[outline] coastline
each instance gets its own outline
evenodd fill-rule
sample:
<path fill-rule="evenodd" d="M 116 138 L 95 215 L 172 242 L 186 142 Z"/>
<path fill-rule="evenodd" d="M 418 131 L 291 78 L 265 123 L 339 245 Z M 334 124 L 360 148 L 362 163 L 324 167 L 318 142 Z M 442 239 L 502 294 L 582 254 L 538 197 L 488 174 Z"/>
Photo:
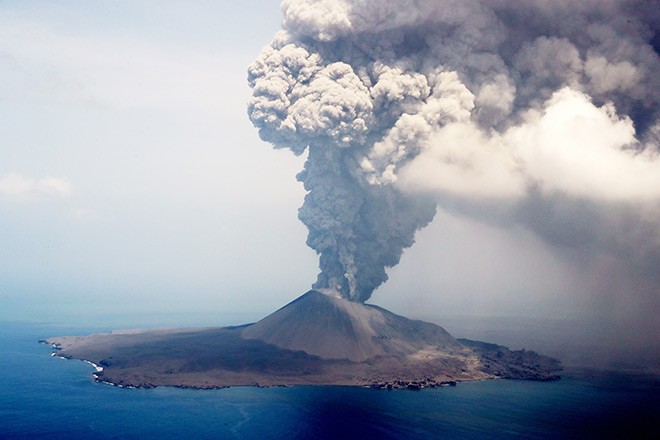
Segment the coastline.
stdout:
<path fill-rule="evenodd" d="M 235 385 L 199 386 L 189 385 L 161 385 L 151 384 L 127 385 L 103 379 L 98 373 L 102 372 L 104 368 L 87 359 L 80 359 L 65 355 L 61 355 L 54 351 L 51 356 L 60 358 L 64 360 L 73 360 L 82 362 L 90 365 L 96 369 L 92 374 L 94 382 L 108 385 L 120 388 L 133 389 L 149 389 L 158 387 L 197 390 L 206 390 L 225 389 L 239 387 L 268 388 L 285 388 L 304 387 L 308 386 L 315 387 L 351 387 L 366 388 L 386 390 L 414 390 L 414 391 L 447 387 L 456 386 L 460 383 L 466 383 L 479 382 L 491 380 L 500 380 L 504 378 L 494 376 L 475 379 L 451 380 L 438 382 L 434 381 L 406 381 L 397 379 L 387 383 L 355 384 L 336 383 L 314 384 L 274 384 L 264 385 L 257 383 L 251 384 Z"/>
<path fill-rule="evenodd" d="M 284 349 L 254 339 L 243 339 L 236 328 L 206 328 L 195 331 L 188 329 L 182 333 L 177 329 L 123 333 L 96 334 L 85 336 L 54 337 L 41 341 L 51 346 L 54 355 L 66 359 L 82 360 L 94 367 L 94 381 L 124 388 L 153 388 L 159 386 L 192 389 L 219 389 L 233 387 L 343 386 L 418 390 L 456 385 L 460 383 L 503 378 L 547 381 L 560 379 L 555 372 L 561 369 L 558 361 L 527 351 L 510 351 L 506 347 L 474 342 L 449 352 L 425 349 L 408 356 L 382 356 L 359 362 L 337 359 L 325 359 L 299 351 Z"/>
<path fill-rule="evenodd" d="M 456 339 L 438 325 L 400 316 L 377 306 L 360 304 L 328 296 L 311 290 L 256 323 L 239 326 L 114 331 L 83 336 L 67 336 L 53 337 L 45 340 L 58 355 L 87 361 L 95 367 L 97 380 L 120 386 L 147 388 L 166 386 L 207 389 L 237 386 L 273 387 L 278 386 L 316 385 L 351 386 L 390 389 L 421 389 L 455 385 L 459 382 L 503 378 L 547 381 L 560 379 L 555 373 L 562 369 L 560 361 L 531 351 L 514 350 L 495 344 L 466 339 Z"/>

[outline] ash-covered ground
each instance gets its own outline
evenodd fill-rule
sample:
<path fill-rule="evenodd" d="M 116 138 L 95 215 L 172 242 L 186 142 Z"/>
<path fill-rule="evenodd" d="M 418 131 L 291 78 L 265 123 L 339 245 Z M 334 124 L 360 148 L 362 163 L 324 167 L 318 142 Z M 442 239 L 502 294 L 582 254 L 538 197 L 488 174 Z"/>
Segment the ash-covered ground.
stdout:
<path fill-rule="evenodd" d="M 345 300 L 312 290 L 256 323 L 233 327 L 223 327 L 124 331 L 84 336 L 53 337 L 45 341 L 55 346 L 55 355 L 90 361 L 103 369 L 95 374 L 97 380 L 123 386 L 139 387 L 172 386 L 196 388 L 215 388 L 233 386 L 350 385 L 389 388 L 420 388 L 454 384 L 458 382 L 499 378 L 545 380 L 559 379 L 555 372 L 561 370 L 559 361 L 530 351 L 513 351 L 499 345 L 454 338 L 440 326 L 399 316 L 379 307 Z"/>

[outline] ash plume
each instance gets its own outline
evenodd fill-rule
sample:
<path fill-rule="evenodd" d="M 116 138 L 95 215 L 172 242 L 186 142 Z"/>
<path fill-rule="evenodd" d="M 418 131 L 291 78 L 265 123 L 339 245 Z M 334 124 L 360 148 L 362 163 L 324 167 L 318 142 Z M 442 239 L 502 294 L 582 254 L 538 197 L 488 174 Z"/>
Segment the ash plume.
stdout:
<path fill-rule="evenodd" d="M 538 212 L 563 204 L 578 206 L 563 218 L 564 225 L 576 224 L 602 212 L 584 238 L 592 248 L 618 254 L 652 268 L 660 252 L 660 159 L 658 109 L 660 60 L 654 45 L 659 19 L 655 2 L 614 0 L 554 1 L 401 0 L 388 2 L 372 0 L 283 0 L 284 27 L 249 68 L 248 77 L 253 94 L 247 109 L 263 140 L 298 154 L 308 153 L 304 170 L 298 176 L 308 193 L 298 215 L 309 230 L 307 243 L 320 255 L 320 273 L 314 287 L 354 301 L 366 301 L 387 278 L 385 268 L 398 264 L 403 250 L 413 244 L 415 232 L 432 221 L 437 204 L 491 221 L 521 223 L 547 240 L 571 246 L 570 225 L 561 230 Z"/>

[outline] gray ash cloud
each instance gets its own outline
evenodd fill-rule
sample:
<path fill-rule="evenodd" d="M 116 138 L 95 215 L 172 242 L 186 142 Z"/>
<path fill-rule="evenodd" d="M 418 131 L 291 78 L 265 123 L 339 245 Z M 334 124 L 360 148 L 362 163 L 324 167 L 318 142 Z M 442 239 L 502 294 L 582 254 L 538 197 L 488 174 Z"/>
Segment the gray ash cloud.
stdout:
<path fill-rule="evenodd" d="M 247 112 L 264 140 L 298 154 L 308 153 L 305 168 L 298 176 L 308 193 L 298 215 L 309 229 L 308 245 L 320 254 L 320 273 L 313 288 L 329 290 L 354 301 L 366 301 L 387 278 L 385 269 L 398 263 L 405 248 L 413 245 L 415 232 L 432 221 L 437 204 L 491 221 L 521 223 L 550 242 L 568 246 L 586 240 L 590 250 L 628 256 L 626 266 L 654 266 L 660 246 L 660 159 L 658 111 L 660 61 L 653 44 L 658 23 L 657 3 L 644 1 L 535 1 L 403 0 L 388 2 L 370 0 L 285 0 L 283 28 L 249 68 L 249 82 L 254 92 Z M 579 206 L 554 223 L 543 212 L 561 212 L 565 206 Z M 591 217 L 598 219 L 575 241 L 571 233 Z"/>

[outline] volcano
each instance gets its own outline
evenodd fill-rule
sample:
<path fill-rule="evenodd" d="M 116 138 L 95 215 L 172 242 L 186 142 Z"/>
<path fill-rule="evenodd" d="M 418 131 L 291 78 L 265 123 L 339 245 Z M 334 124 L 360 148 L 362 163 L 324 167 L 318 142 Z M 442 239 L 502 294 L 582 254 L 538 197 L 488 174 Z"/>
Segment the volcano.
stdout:
<path fill-rule="evenodd" d="M 380 356 L 393 356 L 400 357 L 412 354 L 429 347 L 448 349 L 457 349 L 462 345 L 441 327 L 430 323 L 405 318 L 377 306 L 354 302 L 328 295 L 312 290 L 258 322 L 245 328 L 242 332 L 243 338 L 258 339 L 285 349 L 298 350 L 327 359 L 346 359 L 359 362 Z"/>
<path fill-rule="evenodd" d="M 199 388 L 214 388 L 244 385 L 268 386 L 311 385 L 358 385 L 363 386 L 420 388 L 464 381 L 503 378 L 550 380 L 559 378 L 553 373 L 561 369 L 559 361 L 527 350 L 513 351 L 499 345 L 454 338 L 439 325 L 403 317 L 377 306 L 349 301 L 312 290 L 256 323 L 230 327 L 120 331 L 103 334 L 56 337 L 43 341 L 52 345 L 56 356 L 85 360 L 97 365 L 96 380 L 123 386 L 139 387 L 168 386 Z"/>

